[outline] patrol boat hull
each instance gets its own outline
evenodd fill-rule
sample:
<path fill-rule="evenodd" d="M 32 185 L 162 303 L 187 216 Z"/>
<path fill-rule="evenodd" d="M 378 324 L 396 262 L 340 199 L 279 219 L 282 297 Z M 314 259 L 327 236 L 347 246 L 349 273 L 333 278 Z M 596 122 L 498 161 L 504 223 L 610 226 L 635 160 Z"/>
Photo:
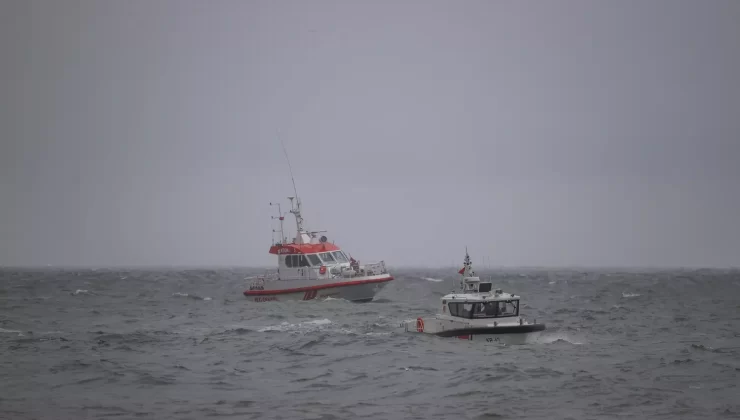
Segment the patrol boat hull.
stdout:
<path fill-rule="evenodd" d="M 518 345 L 534 343 L 546 328 L 545 324 L 524 324 L 500 325 L 496 326 L 490 325 L 475 326 L 469 325 L 453 325 L 458 323 L 454 320 L 434 318 L 424 319 L 420 317 L 415 320 L 408 320 L 403 323 L 406 332 L 414 332 L 432 334 L 441 337 L 453 337 L 465 340 L 511 345 Z"/>

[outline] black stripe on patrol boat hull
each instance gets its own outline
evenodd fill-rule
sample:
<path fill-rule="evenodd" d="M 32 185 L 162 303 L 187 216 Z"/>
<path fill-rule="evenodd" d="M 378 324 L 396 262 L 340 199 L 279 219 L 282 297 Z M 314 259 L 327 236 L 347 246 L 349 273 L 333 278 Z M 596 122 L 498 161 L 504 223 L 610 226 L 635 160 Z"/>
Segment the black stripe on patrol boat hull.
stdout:
<path fill-rule="evenodd" d="M 520 334 L 541 331 L 545 330 L 545 324 L 530 324 L 528 325 L 502 326 L 492 327 L 480 327 L 456 329 L 447 330 L 436 333 L 437 336 L 446 337 L 451 337 L 463 335 L 477 335 L 516 334 Z"/>

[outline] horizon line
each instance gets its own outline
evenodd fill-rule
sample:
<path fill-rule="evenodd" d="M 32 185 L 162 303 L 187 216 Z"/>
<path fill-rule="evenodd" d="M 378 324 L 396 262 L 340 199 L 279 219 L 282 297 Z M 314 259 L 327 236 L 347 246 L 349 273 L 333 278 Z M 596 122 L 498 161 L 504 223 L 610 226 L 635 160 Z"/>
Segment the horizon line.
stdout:
<path fill-rule="evenodd" d="M 56 265 L 48 264 L 42 265 L 38 264 L 18 265 L 0 264 L 0 270 L 13 269 L 104 269 L 108 270 L 153 269 L 263 269 L 271 270 L 277 268 L 271 265 L 215 264 L 197 264 L 193 265 L 179 264 L 167 264 L 93 265 L 88 264 L 72 265 L 60 264 Z M 717 270 L 740 270 L 740 266 L 671 265 L 577 265 L 494 265 L 476 268 L 477 271 L 526 270 L 603 270 L 607 269 L 620 270 L 700 270 L 704 269 Z M 400 265 L 386 264 L 386 268 L 401 269 L 445 269 L 459 267 L 456 265 L 429 266 L 417 265 Z"/>

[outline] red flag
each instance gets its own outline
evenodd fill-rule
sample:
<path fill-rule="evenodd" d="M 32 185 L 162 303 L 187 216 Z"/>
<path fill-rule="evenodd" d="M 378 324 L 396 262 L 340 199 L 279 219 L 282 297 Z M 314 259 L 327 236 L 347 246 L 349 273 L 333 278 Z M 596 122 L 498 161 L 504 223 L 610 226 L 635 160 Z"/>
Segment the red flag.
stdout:
<path fill-rule="evenodd" d="M 465 268 L 464 266 L 462 269 L 457 272 L 460 274 L 464 274 Z"/>

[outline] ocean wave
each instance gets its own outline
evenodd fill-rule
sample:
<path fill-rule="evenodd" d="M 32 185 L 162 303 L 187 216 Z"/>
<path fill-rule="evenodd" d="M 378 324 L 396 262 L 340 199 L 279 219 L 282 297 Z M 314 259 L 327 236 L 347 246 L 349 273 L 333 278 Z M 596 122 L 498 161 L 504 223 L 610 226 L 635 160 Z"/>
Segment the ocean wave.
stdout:
<path fill-rule="evenodd" d="M 209 301 L 213 299 L 210 297 L 202 297 L 196 294 L 192 294 L 179 292 L 176 292 L 171 295 L 174 297 L 183 297 L 192 299 L 197 300 Z"/>
<path fill-rule="evenodd" d="M 0 395 L 0 417 L 77 418 L 147 417 L 166 418 L 221 416 L 276 418 L 434 418 L 438 417 L 507 418 L 522 413 L 521 396 L 527 396 L 527 418 L 595 418 L 621 416 L 644 418 L 716 418 L 737 411 L 735 400 L 740 357 L 738 274 L 688 270 L 680 272 L 595 272 L 539 270 L 497 271 L 491 275 L 496 286 L 521 296 L 520 309 L 524 318 L 547 323 L 547 327 L 531 345 L 507 346 L 407 333 L 397 326 L 402 320 L 435 313 L 449 284 L 424 279 L 450 279 L 456 271 L 400 271 L 370 304 L 356 304 L 340 300 L 251 304 L 242 296 L 247 269 L 201 270 L 83 270 L 19 276 L 4 284 L 0 304 L 0 347 L 12 357 L 2 365 L 3 379 L 14 396 Z M 40 395 L 53 395 L 58 404 L 29 406 Z M 498 402 L 493 410 L 480 399 L 486 395 Z M 94 298 L 74 290 L 95 292 Z M 682 393 L 691 396 L 675 404 Z M 32 377 L 33 387 L 22 386 Z M 673 282 L 678 275 L 690 278 Z"/>
<path fill-rule="evenodd" d="M 95 295 L 95 293 L 88 290 L 78 289 L 76 291 L 69 293 L 74 296 L 81 295 Z"/>
<path fill-rule="evenodd" d="M 580 345 L 584 344 L 584 343 L 566 334 L 560 333 L 546 333 L 539 336 L 536 340 L 537 343 L 545 344 L 562 343 L 567 343 L 575 345 Z"/>
<path fill-rule="evenodd" d="M 257 330 L 259 332 L 272 332 L 270 331 L 279 332 L 294 331 L 307 332 L 319 330 L 323 329 L 332 324 L 331 320 L 325 318 L 323 319 L 294 323 L 284 322 L 280 324 L 262 327 Z"/>

